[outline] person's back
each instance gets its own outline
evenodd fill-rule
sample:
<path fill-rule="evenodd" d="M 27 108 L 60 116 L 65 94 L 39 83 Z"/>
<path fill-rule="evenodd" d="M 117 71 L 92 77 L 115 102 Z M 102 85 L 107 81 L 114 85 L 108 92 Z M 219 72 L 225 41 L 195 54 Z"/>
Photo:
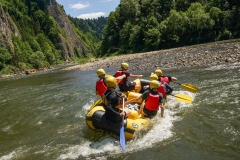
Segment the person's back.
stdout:
<path fill-rule="evenodd" d="M 159 89 L 160 84 L 157 80 L 154 80 L 150 81 L 150 90 L 147 90 L 142 94 L 142 98 L 143 102 L 140 109 L 140 114 L 141 112 L 142 116 L 153 117 L 157 114 L 159 108 L 161 108 L 161 116 L 163 117 L 164 108 L 163 103 L 163 99 L 162 94 L 157 91 L 158 87 Z"/>
<path fill-rule="evenodd" d="M 114 77 L 116 77 L 120 91 L 124 92 L 131 91 L 136 89 L 141 90 L 141 87 L 140 86 L 136 86 L 136 83 L 134 82 L 129 82 L 128 80 L 129 76 L 131 78 L 140 78 L 143 76 L 141 75 L 133 75 L 128 72 L 128 67 L 130 66 L 126 63 L 121 63 L 121 69 L 117 71 L 114 75 Z"/>
<path fill-rule="evenodd" d="M 106 80 L 106 84 L 108 88 L 105 92 L 102 97 L 102 100 L 104 104 L 104 106 L 106 118 L 114 122 L 117 122 L 122 120 L 122 118 L 121 117 L 126 115 L 129 114 L 129 111 L 121 112 L 123 111 L 118 108 L 120 108 L 122 103 L 122 99 L 120 99 L 124 96 L 122 93 L 115 90 L 117 86 L 117 82 L 115 77 L 108 77 Z"/>
<path fill-rule="evenodd" d="M 104 94 L 105 98 L 106 96 L 107 105 L 105 107 L 105 113 L 107 118 L 114 122 L 121 121 L 121 117 L 117 114 L 121 112 L 120 111 L 119 107 L 116 107 L 120 104 L 121 98 L 120 100 L 120 95 L 118 94 L 121 94 L 116 92 L 118 91 L 112 90 L 107 90 Z"/>

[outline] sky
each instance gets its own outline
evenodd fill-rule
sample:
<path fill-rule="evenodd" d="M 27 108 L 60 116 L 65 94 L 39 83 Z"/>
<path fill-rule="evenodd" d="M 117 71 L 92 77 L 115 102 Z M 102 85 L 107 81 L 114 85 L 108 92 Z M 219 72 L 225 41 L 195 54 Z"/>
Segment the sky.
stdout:
<path fill-rule="evenodd" d="M 111 11 L 115 11 L 116 7 L 120 4 L 120 0 L 56 0 L 58 4 L 60 4 L 64 6 L 64 9 L 67 15 L 71 15 L 70 16 L 75 18 L 90 19 L 96 18 L 101 16 L 105 17 L 109 17 L 108 16 Z"/>

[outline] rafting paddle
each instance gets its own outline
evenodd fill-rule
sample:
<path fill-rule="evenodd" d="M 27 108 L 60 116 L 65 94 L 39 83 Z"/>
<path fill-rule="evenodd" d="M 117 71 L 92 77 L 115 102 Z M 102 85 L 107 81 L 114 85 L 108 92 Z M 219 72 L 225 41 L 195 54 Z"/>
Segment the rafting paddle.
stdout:
<path fill-rule="evenodd" d="M 182 94 L 175 94 L 177 95 L 170 94 L 175 97 L 176 97 L 176 99 L 182 102 L 189 103 L 193 102 L 192 101 L 192 97 Z"/>
<path fill-rule="evenodd" d="M 186 83 L 182 84 L 175 82 L 174 83 L 181 85 L 183 88 L 184 89 L 187 91 L 194 93 L 196 93 L 198 91 L 198 87 L 195 86 L 191 84 Z"/>
<path fill-rule="evenodd" d="M 125 153 L 126 148 L 125 150 L 125 142 L 126 144 L 125 140 L 124 127 L 124 116 L 122 116 L 122 126 L 120 130 L 120 144 L 122 148 L 122 149 Z M 122 112 L 124 112 L 124 97 L 123 100 Z"/>

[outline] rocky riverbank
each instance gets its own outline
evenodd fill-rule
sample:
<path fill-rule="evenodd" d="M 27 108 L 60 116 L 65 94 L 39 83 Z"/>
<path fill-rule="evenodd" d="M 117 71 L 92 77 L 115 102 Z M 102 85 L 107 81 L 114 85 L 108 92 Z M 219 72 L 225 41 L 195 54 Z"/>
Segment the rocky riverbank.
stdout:
<path fill-rule="evenodd" d="M 233 39 L 235 40 L 230 40 L 210 43 L 198 45 L 189 46 L 157 51 L 141 53 L 130 54 L 105 58 L 96 59 L 92 59 L 91 62 L 81 65 L 75 65 L 67 67 L 62 70 L 69 70 L 78 68 L 83 71 L 90 70 L 95 70 L 99 68 L 114 70 L 120 69 L 120 64 L 123 62 L 129 63 L 130 70 L 154 70 L 158 68 L 161 69 L 178 68 L 176 69 L 184 68 L 199 67 L 216 66 L 216 65 L 240 62 L 240 39 Z M 10 75 L 6 76 L 0 75 L 0 78 L 10 77 L 15 75 Z"/>
<path fill-rule="evenodd" d="M 177 48 L 165 50 L 154 51 L 152 52 L 138 53 L 126 55 L 111 57 L 103 59 L 93 59 L 92 62 L 81 65 L 69 67 L 68 69 L 80 68 L 82 70 L 92 70 L 100 68 L 111 68 L 115 69 L 120 67 L 120 63 L 125 62 L 129 63 L 130 69 L 133 70 L 156 69 L 157 68 L 179 68 L 202 67 L 213 66 L 223 64 L 231 63 L 240 62 L 240 39 L 233 39 L 235 40 L 230 40 L 210 43 Z"/>

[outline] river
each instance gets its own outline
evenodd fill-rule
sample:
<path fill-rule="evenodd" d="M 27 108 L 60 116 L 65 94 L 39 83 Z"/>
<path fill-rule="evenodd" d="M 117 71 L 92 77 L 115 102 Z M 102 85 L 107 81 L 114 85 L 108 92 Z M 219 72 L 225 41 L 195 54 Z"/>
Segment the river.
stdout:
<path fill-rule="evenodd" d="M 115 139 L 108 135 L 102 138 L 91 147 L 89 145 L 97 135 L 87 127 L 85 120 L 85 116 L 92 103 L 99 98 L 95 94 L 95 83 L 98 79 L 94 70 L 90 71 L 82 71 L 78 69 L 68 70 L 64 70 L 60 67 L 30 75 L 24 75 L 0 79 L 0 160 L 53 159 L 61 160 L 64 159 L 85 159 L 108 160 L 113 159 L 122 160 L 143 159 L 154 160 L 158 159 L 165 160 L 173 159 L 178 160 L 235 160 L 240 159 L 240 85 L 240 63 L 222 65 L 205 68 L 162 70 L 167 74 L 177 77 L 179 83 L 190 83 L 200 88 L 196 94 L 185 91 L 180 85 L 172 84 L 174 88 L 174 94 L 185 94 L 193 98 L 192 104 L 187 104 L 178 101 L 175 97 L 169 96 L 164 115 L 164 119 L 159 116 L 153 119 L 154 126 L 148 132 L 142 135 L 138 135 L 138 138 L 127 142 L 126 147 L 126 152 L 123 152 Z M 150 71 L 134 71 L 133 74 L 137 73 L 143 74 L 145 79 L 149 79 Z M 114 70 L 109 70 L 108 74 L 114 74 Z"/>

